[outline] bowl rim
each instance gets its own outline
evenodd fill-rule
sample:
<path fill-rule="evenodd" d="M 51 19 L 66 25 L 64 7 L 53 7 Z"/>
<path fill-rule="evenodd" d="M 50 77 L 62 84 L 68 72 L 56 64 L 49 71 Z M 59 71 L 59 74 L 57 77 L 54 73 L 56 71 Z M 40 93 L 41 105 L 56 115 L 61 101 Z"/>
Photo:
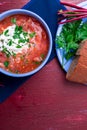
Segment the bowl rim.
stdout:
<path fill-rule="evenodd" d="M 23 77 L 30 76 L 34 74 L 43 68 L 44 66 L 47 62 L 51 54 L 52 48 L 52 35 L 50 30 L 47 24 L 40 16 L 33 12 L 28 10 L 22 9 L 12 9 L 1 13 L 0 16 L 0 21 L 1 21 L 7 17 L 15 14 L 26 14 L 35 18 L 40 22 L 45 29 L 48 35 L 49 39 L 49 47 L 47 55 L 43 62 L 35 69 L 29 72 L 24 73 L 20 74 L 17 74 L 9 72 L 1 68 L 0 69 L 0 73 L 4 74 L 8 76 L 15 77 Z"/>

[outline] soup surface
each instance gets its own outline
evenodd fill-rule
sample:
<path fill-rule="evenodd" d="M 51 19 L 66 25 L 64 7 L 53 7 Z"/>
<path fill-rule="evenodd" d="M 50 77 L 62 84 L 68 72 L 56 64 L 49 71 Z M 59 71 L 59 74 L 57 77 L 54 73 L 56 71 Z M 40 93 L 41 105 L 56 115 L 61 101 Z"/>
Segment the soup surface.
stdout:
<path fill-rule="evenodd" d="M 48 37 L 46 31 L 43 27 L 37 20 L 33 18 L 28 16 L 29 15 L 22 15 L 18 14 L 6 18 L 2 21 L 0 23 L 0 68 L 2 68 L 13 73 L 25 73 L 33 70 L 39 66 L 42 63 L 46 56 L 48 51 L 49 46 L 49 42 Z"/>

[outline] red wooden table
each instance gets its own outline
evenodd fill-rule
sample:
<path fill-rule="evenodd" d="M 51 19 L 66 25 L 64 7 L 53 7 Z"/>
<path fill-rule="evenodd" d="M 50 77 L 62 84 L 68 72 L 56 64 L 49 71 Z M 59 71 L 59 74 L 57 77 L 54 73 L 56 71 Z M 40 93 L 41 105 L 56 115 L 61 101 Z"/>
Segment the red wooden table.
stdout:
<path fill-rule="evenodd" d="M 5 129 L 12 130 L 87 130 L 87 86 L 70 82 L 65 79 L 65 73 L 62 69 L 57 59 L 58 58 L 55 58 L 40 71 L 36 74 L 30 79 L 25 82 L 17 91 L 4 102 L 0 105 L 0 130 L 7 130 Z M 28 0 L 8 0 L 10 1 L 4 0 L 0 0 L 0 12 L 2 12 L 9 9 L 16 8 L 21 8 L 24 4 L 28 2 Z M 67 0 L 67 2 L 78 3 L 83 1 L 85 0 Z"/>

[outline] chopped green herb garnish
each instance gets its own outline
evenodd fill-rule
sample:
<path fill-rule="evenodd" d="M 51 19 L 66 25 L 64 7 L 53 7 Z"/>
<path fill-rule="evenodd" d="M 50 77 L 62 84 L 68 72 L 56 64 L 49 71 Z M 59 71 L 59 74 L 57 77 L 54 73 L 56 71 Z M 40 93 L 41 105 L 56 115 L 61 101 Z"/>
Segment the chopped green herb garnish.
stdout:
<path fill-rule="evenodd" d="M 24 37 L 25 37 L 29 34 L 27 32 L 23 32 Z"/>
<path fill-rule="evenodd" d="M 33 38 L 36 34 L 37 33 L 33 32 L 29 34 L 30 38 Z"/>
<path fill-rule="evenodd" d="M 42 52 L 41 57 L 43 60 L 45 57 L 45 56 Z"/>
<path fill-rule="evenodd" d="M 11 38 L 7 44 L 10 46 L 12 45 L 13 41 L 12 42 Z"/>
<path fill-rule="evenodd" d="M 29 38 L 25 40 L 27 41 L 25 42 L 29 42 Z"/>
<path fill-rule="evenodd" d="M 15 32 L 18 32 L 19 27 L 16 25 L 15 30 Z"/>
<path fill-rule="evenodd" d="M 26 41 L 26 39 L 22 39 L 22 38 L 18 40 L 18 43 L 25 43 Z"/>
<path fill-rule="evenodd" d="M 18 31 L 22 32 L 23 31 L 23 27 L 22 26 L 18 26 Z"/>
<path fill-rule="evenodd" d="M 12 18 L 11 21 L 13 24 L 16 24 L 16 18 Z"/>
<path fill-rule="evenodd" d="M 39 63 L 41 62 L 35 61 L 33 62 L 37 65 L 41 64 Z"/>
<path fill-rule="evenodd" d="M 21 48 L 23 46 L 17 45 L 16 48 Z"/>
<path fill-rule="evenodd" d="M 5 67 L 8 67 L 9 63 L 9 61 L 5 61 L 4 64 Z"/>
<path fill-rule="evenodd" d="M 7 49 L 7 48 L 3 46 L 3 48 L 2 52 L 4 52 L 5 53 L 8 58 L 11 54 Z"/>
<path fill-rule="evenodd" d="M 4 33 L 5 36 L 8 36 L 9 29 L 8 31 L 7 29 Z"/>
<path fill-rule="evenodd" d="M 12 54 L 15 58 L 16 54 L 16 53 L 12 52 Z"/>
<path fill-rule="evenodd" d="M 17 26 L 16 24 L 15 32 L 17 33 L 21 33 L 23 30 L 22 26 Z"/>
<path fill-rule="evenodd" d="M 13 37 L 15 39 L 19 39 L 20 37 L 21 36 L 15 33 Z"/>

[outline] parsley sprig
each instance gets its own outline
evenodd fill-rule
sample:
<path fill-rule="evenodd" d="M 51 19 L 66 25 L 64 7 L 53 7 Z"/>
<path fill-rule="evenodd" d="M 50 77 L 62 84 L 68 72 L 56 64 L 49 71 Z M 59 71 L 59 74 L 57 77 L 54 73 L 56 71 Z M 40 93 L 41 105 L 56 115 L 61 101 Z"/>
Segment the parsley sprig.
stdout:
<path fill-rule="evenodd" d="M 68 60 L 72 57 L 76 55 L 75 54 L 79 46 L 79 43 L 83 40 L 87 39 L 87 24 L 86 22 L 84 23 L 83 24 L 81 20 L 79 20 L 65 24 L 64 25 L 61 32 L 59 36 L 56 37 L 56 47 L 58 48 L 62 48 L 64 52 L 64 55 L 63 55 L 66 60 Z"/>

